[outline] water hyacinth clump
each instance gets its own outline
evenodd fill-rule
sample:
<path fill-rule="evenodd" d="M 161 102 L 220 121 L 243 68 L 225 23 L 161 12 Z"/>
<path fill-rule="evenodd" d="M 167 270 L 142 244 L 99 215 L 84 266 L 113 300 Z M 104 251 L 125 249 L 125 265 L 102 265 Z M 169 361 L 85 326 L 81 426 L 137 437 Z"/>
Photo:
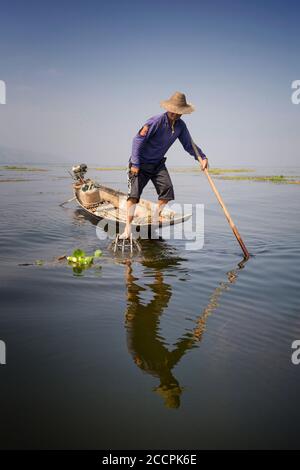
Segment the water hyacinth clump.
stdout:
<path fill-rule="evenodd" d="M 86 256 L 86 252 L 80 249 L 76 249 L 73 253 L 72 255 L 67 257 L 67 260 L 69 263 L 73 268 L 73 272 L 76 274 L 80 274 L 85 269 L 91 267 L 91 266 L 96 258 L 100 258 L 102 255 L 102 251 L 99 249 L 96 250 L 92 256 Z"/>

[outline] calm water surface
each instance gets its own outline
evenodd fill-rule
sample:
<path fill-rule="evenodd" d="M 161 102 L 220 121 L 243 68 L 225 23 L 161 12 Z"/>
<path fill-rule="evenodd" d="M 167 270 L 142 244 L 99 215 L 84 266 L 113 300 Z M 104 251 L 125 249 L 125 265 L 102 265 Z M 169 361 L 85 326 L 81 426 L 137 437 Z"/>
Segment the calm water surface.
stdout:
<path fill-rule="evenodd" d="M 205 203 L 205 241 L 203 249 L 195 251 L 186 250 L 182 240 L 143 241 L 142 255 L 129 258 L 112 255 L 108 248 L 109 241 L 97 239 L 95 223 L 83 214 L 74 203 L 62 208 L 58 204 L 71 197 L 70 179 L 63 168 L 51 167 L 44 173 L 21 173 L 1 170 L 1 178 L 23 178 L 27 181 L 0 183 L 1 211 L 0 244 L 0 293 L 1 297 L 0 336 L 7 346 L 7 364 L 0 367 L 0 393 L 1 401 L 0 444 L 1 448 L 165 448 L 270 448 L 299 447 L 300 417 L 300 367 L 291 364 L 291 343 L 300 337 L 300 244 L 300 186 L 215 180 L 252 255 L 251 259 L 243 266 L 239 248 L 203 174 L 173 173 L 177 202 Z M 71 253 L 77 247 L 91 253 L 97 248 L 103 249 L 103 257 L 96 266 L 77 277 L 66 263 L 54 261 L 57 256 Z M 121 190 L 126 190 L 125 172 L 120 171 L 94 172 L 98 180 Z M 144 196 L 154 198 L 153 189 L 149 184 Z M 39 259 L 46 261 L 42 266 L 30 265 Z"/>

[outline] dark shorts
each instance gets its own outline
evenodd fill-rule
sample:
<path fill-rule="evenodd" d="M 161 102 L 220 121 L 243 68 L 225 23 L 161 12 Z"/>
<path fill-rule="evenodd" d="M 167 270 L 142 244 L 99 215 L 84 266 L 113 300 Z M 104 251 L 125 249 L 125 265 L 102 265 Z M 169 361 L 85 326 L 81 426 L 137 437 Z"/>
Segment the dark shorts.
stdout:
<path fill-rule="evenodd" d="M 131 173 L 130 168 L 130 163 L 127 171 L 128 179 L 128 190 L 127 199 L 132 198 L 139 200 L 144 188 L 150 180 L 151 180 L 155 187 L 159 200 L 162 199 L 170 201 L 175 199 L 173 185 L 169 174 L 167 169 L 165 165 L 166 158 L 163 158 L 160 163 L 156 164 L 140 164 L 140 170 L 138 174 Z"/>

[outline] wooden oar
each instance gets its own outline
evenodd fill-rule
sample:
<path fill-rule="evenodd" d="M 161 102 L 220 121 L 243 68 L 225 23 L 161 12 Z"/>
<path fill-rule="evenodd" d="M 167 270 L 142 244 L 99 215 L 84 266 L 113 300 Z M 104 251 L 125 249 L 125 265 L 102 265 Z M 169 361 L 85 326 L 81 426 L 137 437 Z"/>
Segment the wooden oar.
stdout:
<path fill-rule="evenodd" d="M 244 254 L 245 260 L 249 259 L 250 255 L 239 233 L 237 228 L 234 223 L 221 197 L 206 167 L 204 170 L 203 170 L 218 200 L 218 201 L 222 208 L 229 224 L 242 250 Z M 202 160 L 200 156 L 197 148 L 194 142 L 192 140 L 192 145 L 196 155 L 200 164 L 202 163 Z"/>
<path fill-rule="evenodd" d="M 66 201 L 62 202 L 64 203 L 59 204 L 59 206 L 62 206 L 70 202 L 71 202 L 77 198 L 75 196 L 71 198 Z"/>

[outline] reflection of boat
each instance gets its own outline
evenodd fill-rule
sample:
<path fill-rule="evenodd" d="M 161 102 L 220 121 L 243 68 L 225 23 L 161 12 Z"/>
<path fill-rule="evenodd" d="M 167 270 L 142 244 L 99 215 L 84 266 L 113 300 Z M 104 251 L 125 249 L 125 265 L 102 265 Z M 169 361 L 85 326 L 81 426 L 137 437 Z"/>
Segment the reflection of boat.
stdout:
<path fill-rule="evenodd" d="M 116 223 L 126 223 L 126 205 L 127 197 L 126 193 L 101 185 L 90 179 L 85 179 L 84 177 L 87 169 L 86 165 L 81 165 L 73 167 L 73 171 L 75 182 L 73 185 L 74 195 L 79 205 L 86 211 L 98 219 L 104 219 Z M 179 214 L 169 208 L 165 207 L 161 215 L 161 219 L 159 222 L 155 217 L 157 206 L 155 203 L 145 199 L 140 199 L 139 203 L 136 205 L 135 214 L 132 225 L 138 227 L 153 227 L 153 228 L 183 223 L 191 217 L 191 214 Z"/>

